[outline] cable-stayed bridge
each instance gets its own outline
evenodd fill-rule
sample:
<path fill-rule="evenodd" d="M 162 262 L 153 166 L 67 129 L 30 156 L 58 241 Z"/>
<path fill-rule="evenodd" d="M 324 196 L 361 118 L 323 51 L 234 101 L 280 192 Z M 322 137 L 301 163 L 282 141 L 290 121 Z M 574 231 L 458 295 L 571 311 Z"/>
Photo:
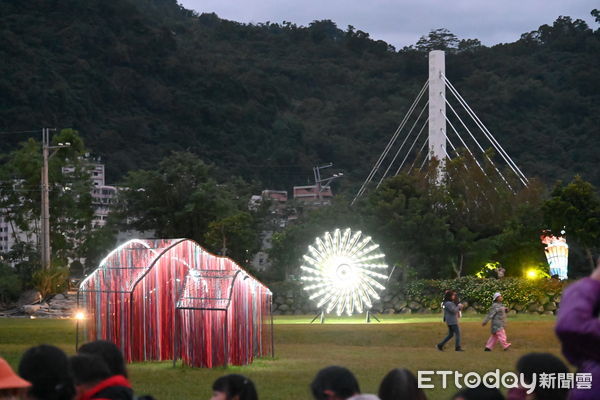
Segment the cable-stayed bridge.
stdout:
<path fill-rule="evenodd" d="M 422 87 L 401 122 L 372 168 L 353 200 L 352 204 L 373 187 L 378 188 L 387 177 L 398 175 L 402 171 L 409 173 L 416 169 L 422 170 L 426 163 L 434 159 L 438 162 L 438 179 L 443 179 L 445 160 L 460 156 L 462 150 L 474 160 L 474 165 L 484 174 L 495 173 L 514 192 L 514 180 L 524 186 L 528 186 L 528 179 L 446 76 L 445 71 L 445 53 L 437 50 L 429 53 L 429 78 Z M 497 161 L 493 160 L 488 149 L 492 149 L 496 156 Z M 485 163 L 492 166 L 491 172 L 485 167 Z M 508 177 L 507 172 L 515 176 Z"/>

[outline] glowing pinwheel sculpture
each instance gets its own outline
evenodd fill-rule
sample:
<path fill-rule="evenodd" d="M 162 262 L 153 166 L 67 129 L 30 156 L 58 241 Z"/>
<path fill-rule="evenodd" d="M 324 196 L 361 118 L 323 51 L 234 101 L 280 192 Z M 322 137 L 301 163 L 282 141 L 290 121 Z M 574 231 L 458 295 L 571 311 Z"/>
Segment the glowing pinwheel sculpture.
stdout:
<path fill-rule="evenodd" d="M 304 290 L 310 293 L 309 298 L 317 303 L 317 307 L 330 314 L 334 309 L 339 316 L 344 312 L 348 315 L 352 315 L 355 310 L 359 313 L 371 309 L 373 299 L 379 299 L 379 291 L 385 289 L 382 283 L 389 277 L 385 274 L 388 267 L 384 262 L 385 255 L 378 250 L 380 246 L 373 242 L 370 236 L 363 237 L 361 230 L 353 233 L 349 227 L 343 231 L 336 229 L 333 233 L 327 232 L 321 237 L 317 237 L 314 244 L 308 247 L 308 254 L 304 255 L 305 265 L 301 265 L 302 273 L 301 279 L 305 282 Z"/>

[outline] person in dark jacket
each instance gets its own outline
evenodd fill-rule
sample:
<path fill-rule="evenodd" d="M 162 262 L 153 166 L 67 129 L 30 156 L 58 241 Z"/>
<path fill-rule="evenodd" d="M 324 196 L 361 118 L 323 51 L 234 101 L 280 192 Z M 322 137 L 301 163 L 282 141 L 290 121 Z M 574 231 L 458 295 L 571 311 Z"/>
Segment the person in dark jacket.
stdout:
<path fill-rule="evenodd" d="M 443 303 L 444 313 L 444 321 L 448 327 L 448 335 L 439 343 L 435 347 L 442 352 L 445 344 L 453 337 L 455 337 L 455 351 L 462 351 L 460 331 L 458 324 L 459 315 L 463 307 L 462 304 L 457 304 L 457 293 L 449 289 L 445 294 Z"/>
<path fill-rule="evenodd" d="M 574 387 L 569 394 L 569 400 L 577 400 L 600 399 L 600 321 L 599 317 L 600 309 L 600 260 L 597 268 L 588 278 L 584 278 L 570 285 L 563 293 L 557 318 L 556 333 L 561 342 L 563 354 L 568 361 L 577 367 L 579 373 L 583 373 L 591 379 L 590 383 Z"/>
<path fill-rule="evenodd" d="M 104 340 L 98 340 L 86 343 L 78 349 L 78 354 L 88 354 L 95 355 L 103 359 L 108 367 L 112 375 L 121 375 L 125 377 L 128 376 L 123 356 L 119 348 L 114 343 Z"/>
<path fill-rule="evenodd" d="M 18 371 L 19 376 L 32 384 L 27 393 L 29 399 L 58 400 L 72 400 L 75 390 L 72 378 L 69 371 L 69 365 L 67 356 L 62 350 L 54 346 L 48 345 L 40 345 L 28 349 L 23 355 L 19 364 Z"/>
<path fill-rule="evenodd" d="M 102 399 L 117 400 L 134 400 L 133 390 L 127 379 L 122 375 L 112 375 L 111 371 L 102 358 L 89 354 L 78 354 L 70 358 L 70 363 L 77 392 L 76 400 L 98 400 Z"/>

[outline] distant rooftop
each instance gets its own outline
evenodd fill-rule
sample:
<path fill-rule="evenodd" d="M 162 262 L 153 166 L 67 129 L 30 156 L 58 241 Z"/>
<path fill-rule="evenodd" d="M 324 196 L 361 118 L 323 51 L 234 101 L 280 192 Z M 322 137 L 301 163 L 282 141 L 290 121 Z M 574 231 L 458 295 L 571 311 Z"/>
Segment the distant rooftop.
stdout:
<path fill-rule="evenodd" d="M 262 198 L 266 199 L 275 200 L 281 202 L 287 202 L 288 198 L 288 194 L 287 191 L 275 190 L 263 190 L 262 193 Z"/>
<path fill-rule="evenodd" d="M 319 191 L 317 185 L 309 185 L 307 186 L 294 186 L 293 193 L 294 199 L 319 199 Z M 330 187 L 321 187 L 320 196 L 322 198 L 329 198 L 334 197 Z"/>

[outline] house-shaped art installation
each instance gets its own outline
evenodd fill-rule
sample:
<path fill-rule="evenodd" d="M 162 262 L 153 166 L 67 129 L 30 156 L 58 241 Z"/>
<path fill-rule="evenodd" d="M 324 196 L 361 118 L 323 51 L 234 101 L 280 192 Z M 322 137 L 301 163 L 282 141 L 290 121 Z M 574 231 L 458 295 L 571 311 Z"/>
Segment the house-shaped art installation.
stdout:
<path fill-rule="evenodd" d="M 249 364 L 255 358 L 273 353 L 273 335 L 271 310 L 272 294 L 269 289 L 228 258 L 212 255 L 191 239 L 138 240 L 129 240 L 111 252 L 100 264 L 98 268 L 81 283 L 78 294 L 79 307 L 85 310 L 84 337 L 88 340 L 104 339 L 114 343 L 121 349 L 127 361 L 164 360 L 181 360 L 191 366 L 206 367 Z"/>

